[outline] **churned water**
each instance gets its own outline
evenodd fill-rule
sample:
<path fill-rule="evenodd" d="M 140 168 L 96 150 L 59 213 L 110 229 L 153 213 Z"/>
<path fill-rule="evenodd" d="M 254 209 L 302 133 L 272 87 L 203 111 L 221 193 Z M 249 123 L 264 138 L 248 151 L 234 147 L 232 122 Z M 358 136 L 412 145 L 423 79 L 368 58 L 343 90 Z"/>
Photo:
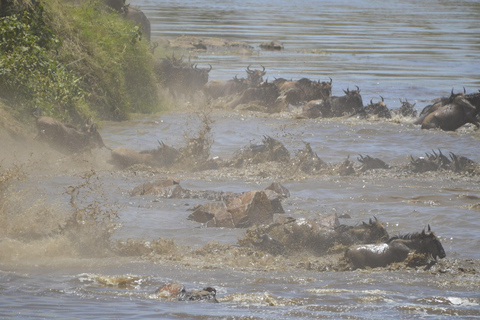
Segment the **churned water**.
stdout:
<path fill-rule="evenodd" d="M 351 217 L 340 222 L 352 225 L 376 217 L 385 224 L 390 234 L 421 231 L 428 223 L 444 245 L 448 262 L 436 272 L 425 272 L 421 269 L 334 271 L 313 267 L 316 258 L 299 258 L 296 262 L 269 255 L 250 257 L 234 256 L 226 247 L 235 246 L 246 230 L 240 229 L 205 228 L 186 219 L 194 205 L 204 202 L 199 199 L 159 199 L 155 196 L 133 197 L 128 194 L 134 187 L 157 176 L 177 176 L 186 189 L 240 192 L 267 187 L 274 178 L 266 176 L 238 176 L 160 172 L 148 174 L 118 171 L 102 163 L 96 170 L 93 194 L 98 206 L 115 205 L 121 226 L 112 233 L 111 240 L 127 240 L 148 246 L 159 245 L 165 254 L 153 257 L 132 251 L 120 257 L 102 253 L 102 240 L 94 229 L 91 234 L 79 235 L 76 244 L 66 235 L 44 236 L 41 231 L 53 229 L 58 217 L 70 208 L 67 187 L 85 182 L 83 170 L 58 170 L 53 173 L 38 172 L 20 185 L 32 190 L 24 193 L 20 188 L 10 201 L 23 215 L 12 221 L 2 220 L 3 233 L 0 242 L 0 318 L 84 319 L 88 318 L 235 319 L 298 319 L 471 318 L 480 318 L 479 272 L 480 222 L 479 216 L 480 186 L 478 178 L 449 173 L 408 174 L 401 171 L 354 176 L 284 177 L 281 182 L 292 195 L 282 203 L 287 216 L 313 218 L 330 213 L 347 214 Z M 473 92 L 480 90 L 480 3 L 476 1 L 284 1 L 199 1 L 139 1 L 131 3 L 144 11 L 152 23 L 152 39 L 188 35 L 246 41 L 254 48 L 251 54 L 236 54 L 229 52 L 195 52 L 191 59 L 201 66 L 212 64 L 210 79 L 229 79 L 236 75 L 244 78 L 246 66 L 265 66 L 269 80 L 279 77 L 296 79 L 333 80 L 333 95 L 341 95 L 343 90 L 359 87 L 365 104 L 382 96 L 390 109 L 400 107 L 400 99 L 409 99 L 419 112 L 432 99 L 449 95 L 451 90 Z M 237 150 L 251 143 L 261 143 L 263 136 L 268 135 L 282 141 L 292 155 L 308 142 L 319 157 L 328 163 L 338 163 L 349 157 L 354 162 L 359 154 L 380 158 L 390 165 L 399 167 L 432 150 L 458 154 L 480 162 L 478 150 L 480 134 L 470 125 L 453 132 L 423 131 L 409 117 L 386 121 L 298 119 L 292 116 L 219 111 L 213 113 L 211 157 L 229 158 Z M 199 124 L 195 115 L 173 111 L 169 114 L 150 116 L 122 123 L 105 123 L 101 131 L 106 144 L 112 147 L 123 146 L 138 150 L 155 148 L 159 140 L 174 146 L 182 145 L 186 131 L 195 131 Z M 181 282 L 189 289 L 214 286 L 220 303 L 164 301 L 152 293 L 164 282 Z M 285 45 L 284 51 L 260 51 L 258 44 L 277 39 Z M 96 162 L 107 162 L 109 154 L 98 151 Z M 51 166 L 63 167 L 65 163 L 55 162 Z"/>

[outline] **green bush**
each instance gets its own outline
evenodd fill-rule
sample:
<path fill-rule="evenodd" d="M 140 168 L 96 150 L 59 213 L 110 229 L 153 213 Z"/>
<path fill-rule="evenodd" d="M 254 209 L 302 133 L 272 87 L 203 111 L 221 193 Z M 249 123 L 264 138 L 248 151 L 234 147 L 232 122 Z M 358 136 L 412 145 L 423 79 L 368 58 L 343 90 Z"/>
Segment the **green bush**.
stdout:
<path fill-rule="evenodd" d="M 85 1 L 78 5 L 60 0 L 44 0 L 43 4 L 38 4 L 33 7 L 0 19 L 0 96 L 16 105 L 18 113 L 29 114 L 38 106 L 44 113 L 68 122 L 83 122 L 91 116 L 97 116 L 103 119 L 126 120 L 131 112 L 150 112 L 159 111 L 161 99 L 158 94 L 157 85 L 153 72 L 153 60 L 148 43 L 144 40 L 138 27 L 123 19 L 119 14 L 108 8 L 100 1 Z"/>
<path fill-rule="evenodd" d="M 55 53 L 61 46 L 61 40 L 55 36 L 43 20 L 43 10 L 42 6 L 37 6 L 32 10 L 28 10 L 0 19 L 0 79 L 0 93 L 9 100 L 12 100 L 20 106 L 16 113 L 24 111 L 32 111 L 37 106 L 46 113 L 62 119 L 67 118 L 71 115 L 77 115 L 76 105 L 85 104 L 85 93 L 77 84 L 80 79 L 72 72 L 65 69 L 61 63 L 54 59 Z"/>

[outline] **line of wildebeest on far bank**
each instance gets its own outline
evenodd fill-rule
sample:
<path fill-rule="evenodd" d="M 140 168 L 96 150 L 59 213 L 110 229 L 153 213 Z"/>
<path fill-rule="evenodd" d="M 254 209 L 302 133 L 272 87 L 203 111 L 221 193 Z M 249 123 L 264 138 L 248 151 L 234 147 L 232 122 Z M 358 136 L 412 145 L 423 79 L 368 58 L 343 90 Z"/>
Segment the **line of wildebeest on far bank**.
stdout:
<path fill-rule="evenodd" d="M 263 79 L 267 72 L 263 66 L 261 70 L 246 67 L 246 77 L 239 78 L 235 75 L 231 80 L 209 80 L 209 73 L 212 69 L 211 65 L 207 68 L 198 68 L 197 64 L 172 56 L 156 61 L 155 69 L 158 79 L 169 91 L 175 99 L 183 97 L 190 98 L 201 92 L 216 105 L 232 109 L 242 105 L 251 110 L 275 113 L 289 110 L 293 107 L 301 108 L 301 115 L 307 118 L 358 117 L 364 118 L 372 116 L 388 119 L 397 114 L 406 117 L 416 117 L 418 113 L 414 109 L 415 104 L 400 100 L 402 104 L 399 108 L 389 109 L 386 105 L 382 96 L 376 103 L 371 99 L 368 105 L 364 106 L 358 85 L 355 90 L 343 89 L 345 96 L 332 96 L 332 81 L 317 81 L 304 78 L 297 80 L 288 80 L 284 78 L 277 78 L 272 81 Z M 478 117 L 480 110 L 480 92 L 467 94 L 466 92 L 454 93 L 452 88 L 451 96 L 435 99 L 432 104 L 425 107 L 414 123 L 421 125 L 421 129 L 432 129 L 436 128 L 448 131 L 453 131 L 468 123 L 472 123 L 479 127 Z"/>

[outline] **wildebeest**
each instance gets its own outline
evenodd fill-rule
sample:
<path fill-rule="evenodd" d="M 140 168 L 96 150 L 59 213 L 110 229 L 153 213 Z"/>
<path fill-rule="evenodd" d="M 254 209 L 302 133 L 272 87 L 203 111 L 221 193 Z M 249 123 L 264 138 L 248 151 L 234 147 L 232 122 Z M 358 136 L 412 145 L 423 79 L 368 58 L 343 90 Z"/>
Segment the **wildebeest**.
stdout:
<path fill-rule="evenodd" d="M 216 289 L 211 287 L 207 287 L 199 290 L 186 291 L 185 287 L 181 284 L 177 283 L 170 283 L 164 285 L 156 290 L 155 294 L 161 297 L 166 298 L 173 300 L 174 299 L 180 301 L 188 301 L 209 300 L 212 302 L 218 302 L 216 298 Z"/>
<path fill-rule="evenodd" d="M 268 107 L 266 108 L 273 107 L 276 101 L 279 96 L 279 91 L 277 87 L 272 83 L 267 81 L 262 83 L 256 87 L 249 87 L 238 96 L 227 104 L 227 107 L 232 108 L 232 109 L 241 104 L 246 104 L 250 102 L 257 101 L 262 105 Z"/>
<path fill-rule="evenodd" d="M 364 108 L 362 98 L 360 94 L 360 90 L 357 86 L 357 90 L 343 90 L 346 96 L 341 96 L 339 97 L 335 96 L 325 99 L 314 100 L 309 102 L 303 107 L 302 112 L 304 116 L 311 118 L 324 117 L 337 117 L 356 114 L 361 112 Z"/>
<path fill-rule="evenodd" d="M 232 79 L 228 80 L 221 80 L 215 79 L 210 81 L 205 84 L 203 88 L 203 92 L 208 96 L 214 99 L 221 97 L 228 96 L 235 94 L 240 93 L 244 91 L 248 88 L 248 84 L 245 78 L 238 79 L 236 76 Z"/>
<path fill-rule="evenodd" d="M 233 161 L 234 165 L 241 166 L 245 163 L 250 163 L 254 164 L 259 163 L 270 161 L 286 162 L 290 160 L 290 153 L 283 144 L 279 141 L 269 136 L 264 136 L 262 140 L 263 144 L 255 145 L 257 144 L 251 144 L 248 146 L 239 150 L 234 154 Z"/>
<path fill-rule="evenodd" d="M 408 117 L 415 117 L 417 116 L 417 112 L 414 108 L 416 104 L 416 103 L 411 104 L 407 99 L 404 101 L 401 100 L 403 99 L 399 99 L 401 104 L 402 104 L 401 107 L 392 110 L 392 113 L 400 115 L 404 117 L 410 116 Z"/>
<path fill-rule="evenodd" d="M 266 67 L 262 66 L 262 71 L 258 70 L 251 70 L 249 65 L 246 69 L 246 71 L 248 75 L 247 79 L 248 87 L 256 87 L 260 85 L 263 81 L 263 77 L 266 73 L 265 68 Z"/>
<path fill-rule="evenodd" d="M 377 219 L 355 226 L 340 225 L 337 216 L 334 214 L 325 216 L 319 219 L 315 219 L 301 218 L 295 219 L 291 217 L 279 217 L 275 222 L 268 225 L 255 226 L 250 228 L 246 233 L 245 238 L 238 242 L 242 245 L 253 245 L 258 248 L 261 245 L 260 249 L 270 252 L 286 251 L 284 250 L 299 252 L 304 250 L 311 251 L 317 254 L 323 254 L 334 246 L 339 244 L 346 245 L 365 243 L 374 243 L 388 239 L 388 234 L 384 226 Z M 277 250 L 282 247 L 283 250 Z"/>
<path fill-rule="evenodd" d="M 199 90 L 201 90 L 208 81 L 209 72 L 212 70 L 212 65 L 208 68 L 198 68 L 196 64 L 183 63 L 182 58 L 177 59 L 172 54 L 172 57 L 162 59 L 154 65 L 155 71 L 159 80 L 170 92 L 174 98 L 179 98 L 182 93 L 187 97 L 191 97 Z"/>
<path fill-rule="evenodd" d="M 380 96 L 381 100 L 375 103 L 373 103 L 373 97 L 370 101 L 370 104 L 365 107 L 366 108 L 361 109 L 357 115 L 359 115 L 363 117 L 366 117 L 371 115 L 375 115 L 379 118 L 384 118 L 389 119 L 392 117 L 390 111 L 387 107 L 382 96 Z"/>
<path fill-rule="evenodd" d="M 340 225 L 335 228 L 335 231 L 340 234 L 343 239 L 343 243 L 348 245 L 353 244 L 357 244 L 361 243 L 365 244 L 369 244 L 388 240 L 389 236 L 387 231 L 384 225 L 374 216 L 373 220 L 370 218 L 368 223 L 362 222 L 361 224 L 354 226 Z"/>
<path fill-rule="evenodd" d="M 327 165 L 312 149 L 309 142 L 305 142 L 305 147 L 297 152 L 295 156 L 292 160 L 292 165 L 295 169 L 295 171 L 300 170 L 303 172 L 311 174 L 319 171 L 322 167 L 326 167 Z"/>
<path fill-rule="evenodd" d="M 111 154 L 112 158 L 112 162 L 122 168 L 125 168 L 137 164 L 141 164 L 150 166 L 167 167 L 172 166 L 178 159 L 180 155 L 180 151 L 158 140 L 159 145 L 157 148 L 150 150 L 144 150 L 139 152 L 125 147 L 119 147 L 112 150 Z"/>
<path fill-rule="evenodd" d="M 355 268 L 376 267 L 384 267 L 392 263 L 404 261 L 410 252 L 414 252 L 431 256 L 435 259 L 438 257 L 443 259 L 446 255 L 444 249 L 439 240 L 433 232 L 431 232 L 430 225 L 428 225 L 428 231 L 423 230 L 421 233 L 415 233 L 391 237 L 387 242 L 380 244 L 356 245 L 349 248 L 346 253 L 346 256 L 351 262 Z"/>
<path fill-rule="evenodd" d="M 467 123 L 471 123 L 478 127 L 480 126 L 476 116 L 480 113 L 480 106 L 473 106 L 466 98 L 464 94 L 457 95 L 447 104 L 439 106 L 436 110 L 427 114 L 421 124 L 421 129 L 431 129 L 438 128 L 447 131 L 454 131 Z"/>
<path fill-rule="evenodd" d="M 463 93 L 454 93 L 453 88 L 449 97 L 444 97 L 434 100 L 432 104 L 427 106 L 422 110 L 418 119 L 413 124 L 421 124 L 423 129 L 437 128 L 448 131 L 453 131 L 467 123 L 474 123 L 478 128 L 479 124 L 477 118 L 478 114 L 480 114 L 480 92 L 470 94 L 466 94 L 465 89 Z"/>
<path fill-rule="evenodd" d="M 36 139 L 47 142 L 48 144 L 62 152 L 68 154 L 98 148 L 106 147 L 100 134 L 97 129 L 97 125 L 90 119 L 83 130 L 79 130 L 71 125 L 66 125 L 57 120 L 47 116 L 40 116 L 36 121 L 38 132 Z"/>
<path fill-rule="evenodd" d="M 361 172 L 365 172 L 369 170 L 376 169 L 388 169 L 391 167 L 382 160 L 378 158 L 373 158 L 369 156 L 364 156 L 360 155 L 357 159 L 358 161 L 362 163 L 362 165 L 360 169 Z"/>
<path fill-rule="evenodd" d="M 307 78 L 303 78 L 299 80 L 291 80 L 289 81 L 280 77 L 273 82 L 279 89 L 281 93 L 284 97 L 285 102 L 294 106 L 306 102 L 313 100 L 324 99 L 328 99 L 331 95 L 332 83 L 332 79 L 330 79 L 330 82 L 313 81 Z"/>
<path fill-rule="evenodd" d="M 154 166 L 156 162 L 155 162 L 154 158 L 151 154 L 145 153 L 141 153 L 131 149 L 123 147 L 118 147 L 111 151 L 112 162 L 116 165 L 122 168 L 129 167 L 136 164 L 142 164 L 152 166 Z"/>

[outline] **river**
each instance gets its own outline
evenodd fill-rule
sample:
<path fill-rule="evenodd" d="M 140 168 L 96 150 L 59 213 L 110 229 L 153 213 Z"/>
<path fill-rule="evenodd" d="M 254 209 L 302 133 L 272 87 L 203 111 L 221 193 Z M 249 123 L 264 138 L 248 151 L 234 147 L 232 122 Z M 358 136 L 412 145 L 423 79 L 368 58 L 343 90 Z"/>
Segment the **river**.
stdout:
<path fill-rule="evenodd" d="M 26 162 L 25 170 L 30 172 L 9 196 L 2 220 L 3 233 L 0 239 L 0 318 L 91 319 L 99 318 L 224 319 L 305 319 L 322 318 L 343 319 L 480 318 L 480 260 L 479 177 L 449 172 L 413 174 L 397 169 L 348 176 L 330 175 L 270 175 L 268 170 L 200 172 L 157 170 L 119 170 L 110 164 L 108 150 L 99 150 L 74 160 L 67 157 L 55 158 L 39 147 Z M 333 80 L 333 95 L 340 95 L 348 88 L 359 87 L 365 104 L 382 96 L 390 109 L 401 107 L 400 99 L 408 99 L 419 112 L 433 99 L 449 95 L 451 90 L 473 92 L 480 90 L 480 3 L 476 1 L 304 1 L 237 1 L 173 1 L 137 0 L 131 5 L 141 8 L 152 23 L 152 40 L 161 37 L 171 39 L 184 35 L 215 37 L 248 42 L 254 49 L 248 54 L 214 51 L 192 53 L 192 60 L 200 66 L 211 64 L 210 80 L 246 76 L 244 68 L 266 66 L 266 78 Z M 237 250 L 237 240 L 244 236 L 245 229 L 207 228 L 187 219 L 192 206 L 206 202 L 201 199 L 167 199 L 154 196 L 129 196 L 135 186 L 159 177 L 177 177 L 185 189 L 241 192 L 264 188 L 274 181 L 281 182 L 292 194 L 282 204 L 288 216 L 310 219 L 334 213 L 352 217 L 339 221 L 352 226 L 375 216 L 385 224 L 390 235 L 420 231 L 429 224 L 444 246 L 447 256 L 430 271 L 414 268 L 343 271 L 329 269 L 329 262 L 308 253 L 287 257 L 258 253 L 248 256 Z M 332 164 L 341 162 L 348 157 L 355 162 L 359 154 L 377 157 L 396 168 L 439 148 L 446 155 L 452 152 L 480 163 L 478 150 L 480 135 L 470 124 L 454 132 L 423 131 L 408 118 L 379 121 L 351 119 L 300 119 L 288 113 L 269 115 L 253 112 L 213 110 L 211 157 L 228 158 L 236 151 L 250 143 L 259 144 L 266 135 L 282 141 L 292 156 L 308 142 L 321 159 Z M 159 141 L 178 147 L 202 125 L 195 113 L 174 108 L 166 114 L 138 117 L 122 123 L 105 122 L 101 130 L 105 143 L 112 148 L 122 146 L 138 150 L 155 148 Z M 81 186 L 79 204 L 98 209 L 99 215 L 109 212 L 118 214 L 115 227 L 105 224 L 80 234 L 50 233 L 71 210 L 68 186 Z M 167 301 L 153 294 L 164 282 L 180 282 L 190 289 L 216 287 L 219 303 Z M 108 243 L 128 240 L 129 251 L 117 256 L 108 250 Z M 278 39 L 286 48 L 281 51 L 261 51 L 259 43 Z M 142 254 L 142 250 L 155 246 L 157 250 Z M 101 237 L 109 226 L 108 240 Z"/>

